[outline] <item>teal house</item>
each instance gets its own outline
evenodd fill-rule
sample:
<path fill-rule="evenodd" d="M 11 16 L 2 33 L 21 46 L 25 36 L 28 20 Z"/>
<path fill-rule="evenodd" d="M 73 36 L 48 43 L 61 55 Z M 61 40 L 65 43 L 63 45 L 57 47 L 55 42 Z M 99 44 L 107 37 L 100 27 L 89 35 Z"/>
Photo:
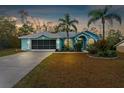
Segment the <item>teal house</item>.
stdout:
<path fill-rule="evenodd" d="M 68 45 L 67 44 L 67 36 L 66 32 L 51 33 L 49 32 L 39 32 L 41 33 L 37 33 L 29 35 L 19 37 L 21 40 L 21 50 L 29 51 L 34 50 L 43 50 L 48 51 L 46 50 L 50 51 L 61 50 L 65 47 L 64 46 Z M 100 38 L 99 36 L 92 32 L 88 31 L 83 31 L 85 32 L 77 32 L 79 33 L 73 32 L 69 32 L 69 44 L 70 48 L 74 49 L 76 47 L 74 47 L 77 42 L 80 41 L 82 42 L 82 50 L 85 50 L 87 46 L 88 45 L 93 43 L 99 40 Z"/>

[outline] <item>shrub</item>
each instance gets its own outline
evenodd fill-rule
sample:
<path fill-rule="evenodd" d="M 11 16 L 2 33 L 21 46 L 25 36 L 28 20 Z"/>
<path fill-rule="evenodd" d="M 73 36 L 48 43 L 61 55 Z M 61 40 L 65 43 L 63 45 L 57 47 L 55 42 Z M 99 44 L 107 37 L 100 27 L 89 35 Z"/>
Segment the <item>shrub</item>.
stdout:
<path fill-rule="evenodd" d="M 109 47 L 106 40 L 100 40 L 95 43 L 94 44 L 95 47 L 99 49 L 104 51 L 105 50 L 109 48 Z"/>
<path fill-rule="evenodd" d="M 117 55 L 116 51 L 114 50 L 107 50 L 105 51 L 98 51 L 96 55 L 98 56 L 107 57 L 116 57 Z"/>
<path fill-rule="evenodd" d="M 108 57 L 113 57 L 117 56 L 116 50 L 115 49 L 112 45 L 107 42 L 107 40 L 101 40 L 97 42 L 92 45 L 89 45 L 87 49 L 88 50 L 90 54 L 94 54 L 95 56 Z"/>
<path fill-rule="evenodd" d="M 116 51 L 114 50 L 107 50 L 106 53 L 107 51 L 107 56 L 110 57 L 116 57 L 117 55 Z"/>
<path fill-rule="evenodd" d="M 87 48 L 87 52 L 88 50 L 90 54 L 96 54 L 98 50 L 97 49 L 94 45 L 89 45 Z"/>
<path fill-rule="evenodd" d="M 69 47 L 65 46 L 64 46 L 63 50 L 65 51 L 69 51 Z"/>
<path fill-rule="evenodd" d="M 97 56 L 103 56 L 104 58 L 104 52 L 102 51 L 98 51 L 96 55 Z"/>
<path fill-rule="evenodd" d="M 64 46 L 64 48 L 63 46 L 61 50 L 55 50 L 58 51 L 66 51 L 64 52 L 69 51 L 71 52 L 75 50 L 74 49 L 66 46 Z"/>

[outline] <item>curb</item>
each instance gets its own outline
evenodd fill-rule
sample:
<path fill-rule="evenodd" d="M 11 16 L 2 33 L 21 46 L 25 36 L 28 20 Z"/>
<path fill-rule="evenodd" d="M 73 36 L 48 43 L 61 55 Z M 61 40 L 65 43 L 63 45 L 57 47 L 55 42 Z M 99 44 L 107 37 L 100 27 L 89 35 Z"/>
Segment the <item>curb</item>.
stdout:
<path fill-rule="evenodd" d="M 120 57 L 117 56 L 117 57 L 106 58 L 108 57 L 98 57 L 92 56 L 87 54 L 88 57 L 96 59 L 110 59 L 108 60 L 112 59 L 116 59 Z"/>
<path fill-rule="evenodd" d="M 85 53 L 86 55 L 86 52 L 53 52 L 56 53 L 80 53 L 84 54 Z"/>

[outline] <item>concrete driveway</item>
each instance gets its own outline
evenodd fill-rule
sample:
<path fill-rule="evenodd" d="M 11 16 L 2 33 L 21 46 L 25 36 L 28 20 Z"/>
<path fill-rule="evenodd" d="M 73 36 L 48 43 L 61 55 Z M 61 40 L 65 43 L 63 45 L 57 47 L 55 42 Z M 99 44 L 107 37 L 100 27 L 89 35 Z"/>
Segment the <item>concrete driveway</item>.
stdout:
<path fill-rule="evenodd" d="M 28 73 L 36 66 L 45 58 L 51 54 L 53 53 L 51 52 L 44 52 L 38 51 L 40 52 L 36 51 L 38 52 L 24 52 L 8 56 L 2 57 L 0 57 L 0 87 L 7 88 L 13 87 L 13 85 L 14 85 Z"/>

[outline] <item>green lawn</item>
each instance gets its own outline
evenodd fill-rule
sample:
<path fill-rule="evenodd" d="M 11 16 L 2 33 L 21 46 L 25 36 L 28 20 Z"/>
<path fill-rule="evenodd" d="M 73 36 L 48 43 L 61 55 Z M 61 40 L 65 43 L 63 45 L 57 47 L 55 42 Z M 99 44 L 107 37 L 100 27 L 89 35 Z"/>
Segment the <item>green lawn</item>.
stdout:
<path fill-rule="evenodd" d="M 13 87 L 22 87 L 33 88 L 37 87 L 46 88 L 46 87 L 53 88 L 59 87 L 63 88 L 67 87 L 66 88 L 74 87 L 72 88 L 79 87 L 120 87 L 124 87 L 124 53 L 123 56 L 120 58 L 111 60 L 109 59 L 94 59 L 90 58 L 85 54 L 75 53 L 77 54 L 72 53 L 68 54 L 60 53 L 54 53 L 44 60 L 34 69 L 26 76 L 19 82 Z"/>
<path fill-rule="evenodd" d="M 0 57 L 9 55 L 14 54 L 22 51 L 18 49 L 3 49 L 5 50 L 0 50 Z"/>

